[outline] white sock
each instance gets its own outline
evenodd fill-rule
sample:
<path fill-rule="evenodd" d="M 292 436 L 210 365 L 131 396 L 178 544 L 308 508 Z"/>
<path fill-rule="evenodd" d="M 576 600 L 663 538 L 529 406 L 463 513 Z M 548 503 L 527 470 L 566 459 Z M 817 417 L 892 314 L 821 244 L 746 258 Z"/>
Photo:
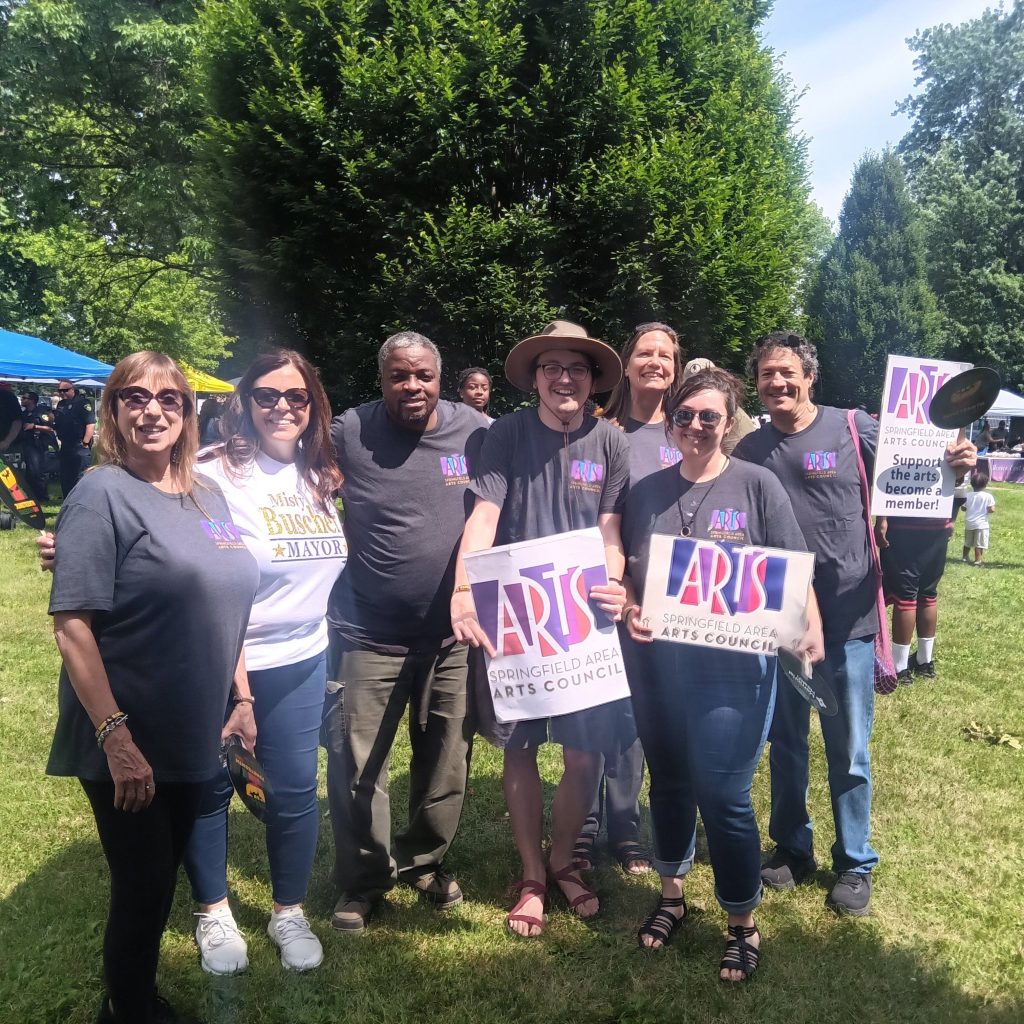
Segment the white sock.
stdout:
<path fill-rule="evenodd" d="M 918 637 L 917 664 L 926 664 L 932 662 L 935 641 L 935 637 L 926 638 Z"/>
<path fill-rule="evenodd" d="M 895 666 L 897 672 L 907 669 L 909 664 L 910 644 L 899 644 L 893 643 L 892 648 Z"/>

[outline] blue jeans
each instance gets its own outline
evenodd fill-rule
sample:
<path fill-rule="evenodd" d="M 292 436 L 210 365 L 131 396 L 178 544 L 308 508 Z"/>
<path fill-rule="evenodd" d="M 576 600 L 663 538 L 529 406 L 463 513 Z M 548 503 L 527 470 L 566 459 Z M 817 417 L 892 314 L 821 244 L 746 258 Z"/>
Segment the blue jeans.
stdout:
<path fill-rule="evenodd" d="M 266 838 L 274 901 L 285 906 L 303 903 L 312 871 L 318 835 L 317 766 L 319 729 L 326 685 L 326 657 L 323 653 L 293 665 L 248 672 L 257 728 L 256 754 L 266 773 L 269 790 Z M 184 857 L 194 899 L 201 904 L 214 904 L 227 897 L 228 806 L 233 792 L 226 769 L 212 780 L 205 789 L 199 815 Z"/>
<path fill-rule="evenodd" d="M 644 664 L 629 676 L 637 725 L 650 772 L 650 808 L 655 852 L 654 867 L 662 877 L 683 877 L 693 866 L 698 809 L 703 820 L 715 882 L 716 899 L 727 913 L 746 914 L 760 903 L 762 894 L 760 838 L 751 800 L 752 779 L 766 740 L 775 699 L 775 659 L 657 641 L 645 651 Z"/>
<path fill-rule="evenodd" d="M 829 786 L 837 839 L 831 850 L 833 871 L 871 872 L 880 858 L 869 842 L 872 782 L 868 747 L 873 723 L 874 699 L 874 636 L 826 646 L 826 661 L 834 676 L 834 689 L 840 707 L 837 716 L 820 718 L 828 770 Z M 813 828 L 806 805 L 809 774 L 808 742 L 810 707 L 789 685 L 781 687 L 770 736 L 770 754 L 772 806 L 769 833 L 775 843 L 796 858 L 809 858 L 813 852 Z"/>

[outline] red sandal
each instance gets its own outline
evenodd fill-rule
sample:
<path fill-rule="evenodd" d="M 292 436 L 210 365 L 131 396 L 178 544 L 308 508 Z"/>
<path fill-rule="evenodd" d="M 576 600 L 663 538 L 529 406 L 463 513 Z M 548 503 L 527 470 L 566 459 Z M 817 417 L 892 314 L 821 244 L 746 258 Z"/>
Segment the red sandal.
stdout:
<path fill-rule="evenodd" d="M 572 863 L 557 871 L 550 865 L 548 869 L 551 877 L 558 885 L 560 891 L 567 902 L 570 910 L 583 920 L 588 920 L 599 912 L 599 907 L 593 914 L 584 916 L 578 913 L 577 907 L 591 900 L 598 901 L 597 893 L 586 885 L 579 876 L 579 869 Z M 573 898 L 569 897 L 562 888 L 560 883 L 568 883 L 577 887 L 581 890 L 580 894 Z"/>
<path fill-rule="evenodd" d="M 521 913 L 522 907 L 532 898 L 539 897 L 546 908 L 547 887 L 544 883 L 531 879 L 524 879 L 516 882 L 510 889 L 513 894 L 522 894 L 520 898 L 511 909 L 506 918 L 506 927 L 510 933 L 518 938 L 538 938 L 547 924 L 547 914 L 540 917 Z M 536 927 L 540 930 L 534 935 L 524 935 L 511 928 L 511 922 L 523 922 L 532 927 Z"/>

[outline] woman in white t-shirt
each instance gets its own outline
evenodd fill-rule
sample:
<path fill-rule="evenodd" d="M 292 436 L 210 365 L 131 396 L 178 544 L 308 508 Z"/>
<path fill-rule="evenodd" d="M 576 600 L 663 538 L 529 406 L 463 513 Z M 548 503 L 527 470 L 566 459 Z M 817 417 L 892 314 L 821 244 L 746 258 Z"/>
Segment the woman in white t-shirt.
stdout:
<path fill-rule="evenodd" d="M 224 443 L 201 455 L 202 471 L 219 482 L 245 545 L 258 562 L 260 578 L 246 634 L 242 662 L 233 685 L 234 701 L 222 735 L 237 734 L 256 754 L 265 771 L 271 795 L 266 823 L 267 850 L 273 891 L 273 907 L 267 931 L 287 969 L 306 970 L 319 966 L 324 953 L 301 908 L 313 867 L 320 813 L 316 796 L 318 736 L 326 683 L 326 608 L 329 593 L 347 559 L 347 549 L 333 498 L 341 480 L 330 438 L 330 407 L 313 365 L 295 351 L 279 350 L 259 357 L 242 378 L 221 420 Z M 247 947 L 228 905 L 227 867 L 228 809 L 232 791 L 226 771 L 210 786 L 186 852 L 185 865 L 200 912 L 196 933 L 203 969 L 213 974 L 235 974 L 247 967 Z"/>

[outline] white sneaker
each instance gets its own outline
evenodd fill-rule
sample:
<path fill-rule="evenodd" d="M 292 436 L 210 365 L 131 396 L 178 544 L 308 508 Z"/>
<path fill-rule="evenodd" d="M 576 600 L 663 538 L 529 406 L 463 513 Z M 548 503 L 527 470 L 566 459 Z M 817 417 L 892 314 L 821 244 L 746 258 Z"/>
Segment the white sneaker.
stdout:
<path fill-rule="evenodd" d="M 310 925 L 303 913 L 302 907 L 297 905 L 278 912 L 272 911 L 267 931 L 271 941 L 280 949 L 281 963 L 286 969 L 304 971 L 318 967 L 323 961 L 323 951 L 321 943 L 311 929 Z"/>
<path fill-rule="evenodd" d="M 194 934 L 201 954 L 201 966 L 204 971 L 217 975 L 232 975 L 244 971 L 248 965 L 246 942 L 239 930 L 228 905 L 224 904 L 204 913 L 200 912 L 195 915 L 199 920 Z"/>

